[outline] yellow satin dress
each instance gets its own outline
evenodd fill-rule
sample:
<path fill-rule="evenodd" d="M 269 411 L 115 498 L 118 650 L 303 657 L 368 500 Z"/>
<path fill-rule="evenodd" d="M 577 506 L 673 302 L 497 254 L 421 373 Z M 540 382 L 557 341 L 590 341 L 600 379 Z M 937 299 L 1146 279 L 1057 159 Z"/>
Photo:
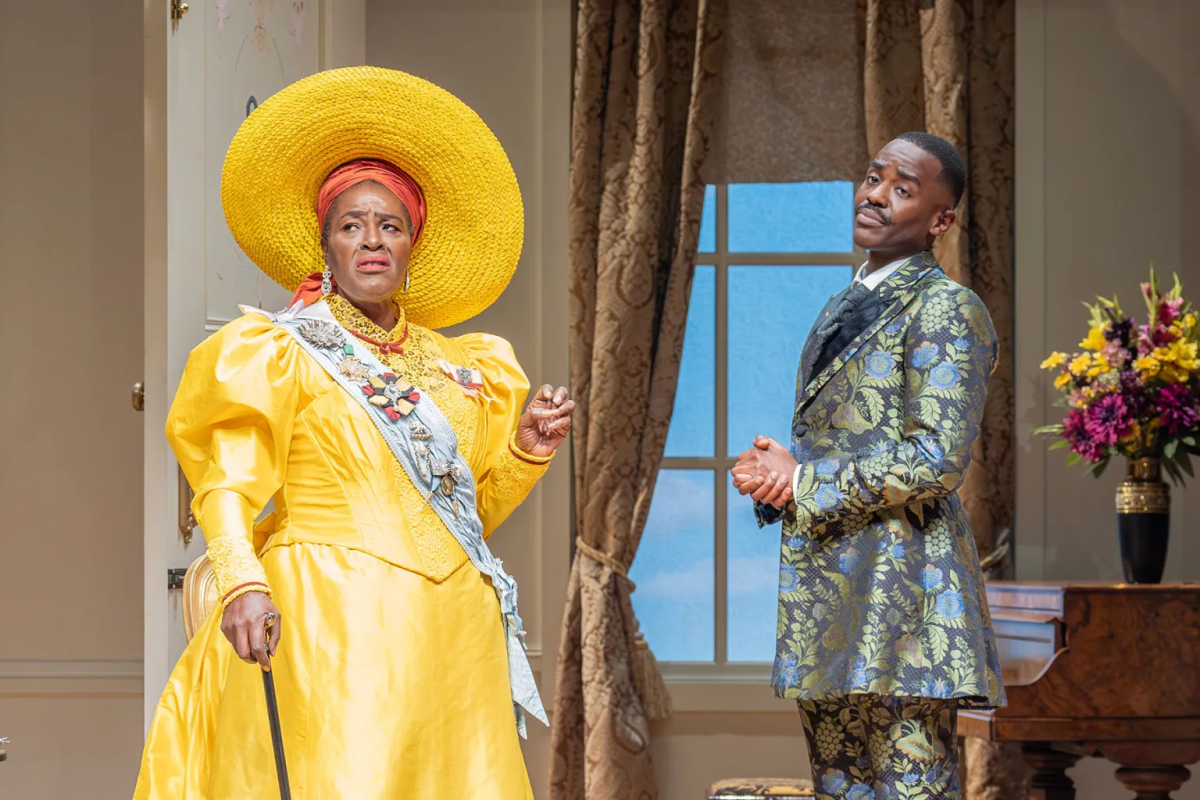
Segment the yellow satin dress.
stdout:
<path fill-rule="evenodd" d="M 207 539 L 232 534 L 252 536 L 281 616 L 281 640 L 273 662 L 292 796 L 298 800 L 384 800 L 422 798 L 498 800 L 532 797 L 514 720 L 503 628 L 495 592 L 405 475 L 367 415 L 286 332 L 261 316 L 249 314 L 226 325 L 192 353 L 168 420 L 167 435 L 196 494 L 195 513 Z M 239 660 L 221 630 L 219 608 L 195 635 L 170 677 L 146 743 L 134 800 L 266 800 L 279 797 L 260 669 Z M 389 366 L 432 396 L 458 433 L 459 448 L 476 478 L 479 513 L 488 536 L 525 497 L 547 467 L 520 453 L 511 439 L 529 387 L 508 343 L 490 335 L 471 335 L 450 339 L 401 321 L 391 333 L 375 327 L 346 302 L 331 297 L 329 307 L 341 325 L 381 341 L 401 341 L 405 353 L 382 356 Z M 438 361 L 481 370 L 485 397 L 473 397 L 445 374 Z M 254 519 L 273 497 L 275 512 L 254 526 Z"/>

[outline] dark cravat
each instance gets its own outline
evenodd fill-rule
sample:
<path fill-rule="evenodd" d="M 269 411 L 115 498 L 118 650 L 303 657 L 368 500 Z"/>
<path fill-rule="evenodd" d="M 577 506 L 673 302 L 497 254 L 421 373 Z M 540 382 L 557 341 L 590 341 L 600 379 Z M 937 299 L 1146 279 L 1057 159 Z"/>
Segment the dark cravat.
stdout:
<path fill-rule="evenodd" d="M 881 304 L 878 293 L 858 281 L 831 304 L 833 309 L 823 310 L 822 314 L 829 314 L 820 319 L 810 335 L 803 351 L 804 371 L 804 389 L 815 378 L 864 330 L 878 318 Z"/>

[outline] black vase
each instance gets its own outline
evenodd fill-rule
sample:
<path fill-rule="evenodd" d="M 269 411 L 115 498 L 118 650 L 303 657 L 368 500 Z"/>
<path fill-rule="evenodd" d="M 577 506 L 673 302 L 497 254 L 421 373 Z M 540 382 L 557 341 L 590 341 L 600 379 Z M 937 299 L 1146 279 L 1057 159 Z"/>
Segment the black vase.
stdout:
<path fill-rule="evenodd" d="M 1170 518 L 1170 502 L 1169 487 L 1161 478 L 1161 466 L 1158 458 L 1129 458 L 1127 478 L 1116 489 L 1117 526 L 1120 552 L 1125 581 L 1132 584 L 1152 584 L 1161 582 L 1167 556 Z"/>

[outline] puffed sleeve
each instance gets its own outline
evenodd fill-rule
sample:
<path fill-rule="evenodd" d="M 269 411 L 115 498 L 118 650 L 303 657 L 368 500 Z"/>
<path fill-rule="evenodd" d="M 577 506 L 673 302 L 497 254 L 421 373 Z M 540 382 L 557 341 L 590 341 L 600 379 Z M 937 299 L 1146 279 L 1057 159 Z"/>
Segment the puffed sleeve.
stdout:
<path fill-rule="evenodd" d="M 259 315 L 246 315 L 226 325 L 191 352 L 167 420 L 166 434 L 177 459 L 194 492 L 192 510 L 205 536 L 223 604 L 248 591 L 269 591 L 264 574 L 251 543 L 254 520 L 282 484 L 297 410 L 297 347 L 288 333 Z"/>
<path fill-rule="evenodd" d="M 527 496 L 547 469 L 552 457 L 542 458 L 525 453 L 516 445 L 515 432 L 530 386 L 510 344 L 502 338 L 486 334 L 470 334 L 452 340 L 464 354 L 470 366 L 482 373 L 484 404 L 483 422 L 476 438 L 477 446 L 481 452 L 475 472 L 477 487 L 477 504 L 486 539 L 504 521 Z"/>

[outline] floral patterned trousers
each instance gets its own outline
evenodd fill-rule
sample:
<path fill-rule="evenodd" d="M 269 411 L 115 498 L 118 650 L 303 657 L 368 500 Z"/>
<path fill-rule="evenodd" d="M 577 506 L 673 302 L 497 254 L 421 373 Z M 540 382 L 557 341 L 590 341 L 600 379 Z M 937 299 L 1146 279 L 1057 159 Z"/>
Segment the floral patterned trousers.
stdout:
<path fill-rule="evenodd" d="M 861 693 L 828 700 L 800 700 L 799 705 L 808 744 L 816 795 L 823 800 L 893 800 L 897 798 L 921 800 L 960 800 L 960 789 L 957 771 L 957 711 L 955 701 L 924 698 L 891 698 Z"/>

